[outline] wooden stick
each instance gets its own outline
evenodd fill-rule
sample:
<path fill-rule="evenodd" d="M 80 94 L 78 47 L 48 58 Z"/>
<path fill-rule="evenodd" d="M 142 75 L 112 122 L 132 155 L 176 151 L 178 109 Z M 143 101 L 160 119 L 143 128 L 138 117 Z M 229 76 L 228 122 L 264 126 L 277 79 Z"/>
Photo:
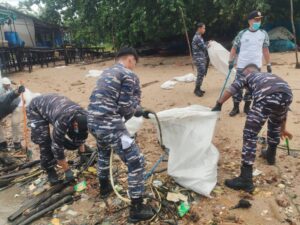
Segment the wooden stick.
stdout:
<path fill-rule="evenodd" d="M 296 68 L 299 69 L 300 69 L 300 66 L 298 58 L 298 47 L 297 42 L 296 31 L 294 23 L 294 15 L 293 15 L 294 13 L 293 0 L 290 0 L 291 12 L 291 21 L 294 38 L 295 46 L 296 63 Z"/>

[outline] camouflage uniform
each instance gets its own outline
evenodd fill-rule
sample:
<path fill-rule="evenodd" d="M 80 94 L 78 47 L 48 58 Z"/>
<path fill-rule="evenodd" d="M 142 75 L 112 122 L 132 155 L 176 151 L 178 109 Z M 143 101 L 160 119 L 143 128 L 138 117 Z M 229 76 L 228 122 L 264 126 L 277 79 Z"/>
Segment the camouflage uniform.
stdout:
<path fill-rule="evenodd" d="M 36 97 L 32 100 L 27 109 L 27 115 L 29 120 L 29 124 L 31 128 L 31 141 L 40 146 L 40 155 L 42 168 L 47 170 L 55 165 L 57 160 L 63 160 L 65 157 L 64 152 L 65 146 L 64 148 L 65 143 L 69 141 L 66 137 L 67 134 L 74 146 L 79 146 L 85 142 L 85 139 L 74 138 L 71 134 L 72 129 L 70 129 L 73 121 L 76 115 L 86 115 L 87 113 L 84 109 L 64 96 L 60 96 L 56 94 L 47 94 Z M 50 123 L 53 127 L 52 136 L 50 133 Z"/>
<path fill-rule="evenodd" d="M 265 123 L 268 119 L 268 145 L 275 147 L 280 143 L 280 136 L 281 124 L 286 118 L 290 103 L 291 104 L 293 95 L 288 84 L 280 78 L 273 74 L 257 72 L 258 73 L 252 73 L 246 76 L 240 76 L 234 81 L 229 90 L 230 94 L 235 94 L 244 87 L 248 88 L 251 93 L 254 100 L 253 105 L 247 117 L 244 129 L 243 141 L 242 160 L 243 164 L 250 165 L 254 164 L 255 159 L 257 136 Z"/>
<path fill-rule="evenodd" d="M 130 70 L 125 68 L 122 64 L 118 63 L 103 72 L 103 73 L 97 82 L 96 87 L 93 91 L 90 98 L 90 103 L 88 107 L 89 114 L 88 117 L 88 123 L 89 131 L 93 134 L 97 141 L 97 145 L 99 154 L 98 167 L 99 179 L 107 179 L 109 174 L 109 161 L 111 150 L 112 149 L 119 155 L 121 159 L 128 167 L 128 184 L 130 197 L 134 199 L 142 197 L 144 190 L 144 158 L 134 140 L 130 138 L 130 136 L 125 126 L 123 119 L 127 120 L 131 118 L 139 105 L 141 94 L 138 77 Z"/>
<path fill-rule="evenodd" d="M 204 77 L 207 73 L 208 65 L 209 61 L 207 49 L 207 46 L 203 39 L 201 35 L 197 32 L 194 36 L 192 42 L 193 61 L 197 68 L 197 74 L 196 85 L 198 85 L 201 87 Z"/>

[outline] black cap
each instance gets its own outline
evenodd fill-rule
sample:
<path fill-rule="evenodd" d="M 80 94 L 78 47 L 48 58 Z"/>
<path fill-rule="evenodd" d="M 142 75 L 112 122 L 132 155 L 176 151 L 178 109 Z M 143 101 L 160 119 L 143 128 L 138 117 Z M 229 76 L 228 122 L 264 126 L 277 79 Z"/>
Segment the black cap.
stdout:
<path fill-rule="evenodd" d="M 250 14 L 249 12 L 248 19 L 249 20 L 256 18 L 262 18 L 263 17 L 260 11 L 254 10 L 256 11 L 252 11 Z"/>
<path fill-rule="evenodd" d="M 76 115 L 75 120 L 77 122 L 78 126 L 79 133 L 84 133 L 88 131 L 87 122 L 87 116 L 82 114 L 78 114 L 80 115 Z"/>
<path fill-rule="evenodd" d="M 124 47 L 122 48 L 118 51 L 118 52 L 116 56 L 116 58 L 121 58 L 119 57 L 130 55 L 134 56 L 135 60 L 138 61 L 138 57 L 139 58 L 136 50 L 132 47 Z"/>

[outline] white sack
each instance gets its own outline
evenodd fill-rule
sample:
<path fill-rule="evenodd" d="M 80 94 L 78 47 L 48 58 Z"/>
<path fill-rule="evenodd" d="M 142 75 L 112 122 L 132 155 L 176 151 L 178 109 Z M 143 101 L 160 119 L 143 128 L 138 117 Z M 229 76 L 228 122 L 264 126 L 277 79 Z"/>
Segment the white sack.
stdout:
<path fill-rule="evenodd" d="M 25 101 L 25 105 L 28 106 L 30 104 L 31 100 L 35 98 L 36 97 L 42 95 L 39 93 L 34 93 L 30 91 L 30 90 L 26 88 L 24 93 L 23 93 Z M 17 107 L 22 107 L 23 105 L 22 99 Z"/>
<path fill-rule="evenodd" d="M 182 76 L 174 77 L 174 80 L 181 82 L 195 82 L 196 80 L 196 76 L 194 74 L 190 73 Z"/>
<path fill-rule="evenodd" d="M 143 123 L 143 117 L 134 117 L 134 116 L 129 120 L 125 123 L 125 125 L 126 127 L 129 132 L 130 136 L 133 137 L 140 129 Z"/>
<path fill-rule="evenodd" d="M 100 77 L 103 72 L 103 70 L 89 70 L 88 74 L 84 75 L 87 77 Z"/>
<path fill-rule="evenodd" d="M 165 82 L 161 85 L 162 90 L 163 89 L 169 90 L 174 88 L 177 83 L 177 81 L 169 80 Z"/>
<path fill-rule="evenodd" d="M 284 27 L 277 27 L 273 29 L 268 32 L 269 38 L 271 40 L 293 40 L 293 35 L 289 30 Z"/>
<path fill-rule="evenodd" d="M 210 62 L 219 72 L 226 76 L 227 76 L 229 71 L 228 66 L 229 56 L 230 54 L 222 45 L 215 41 L 211 41 L 210 43 L 210 47 L 208 48 L 208 52 L 210 60 Z M 229 80 L 227 84 L 227 87 L 231 84 L 235 77 L 236 71 L 237 70 L 233 69 Z"/>
<path fill-rule="evenodd" d="M 219 157 L 219 153 L 215 146 L 212 143 L 215 125 L 218 118 L 218 113 L 212 112 L 210 108 L 198 105 L 194 105 L 184 108 L 175 108 L 157 113 L 161 124 L 163 143 L 166 147 L 170 149 L 168 164 L 168 174 L 174 178 L 176 182 L 185 187 L 205 196 L 210 197 L 210 194 L 217 182 L 217 165 Z M 151 118 L 151 121 L 156 124 L 155 120 Z"/>

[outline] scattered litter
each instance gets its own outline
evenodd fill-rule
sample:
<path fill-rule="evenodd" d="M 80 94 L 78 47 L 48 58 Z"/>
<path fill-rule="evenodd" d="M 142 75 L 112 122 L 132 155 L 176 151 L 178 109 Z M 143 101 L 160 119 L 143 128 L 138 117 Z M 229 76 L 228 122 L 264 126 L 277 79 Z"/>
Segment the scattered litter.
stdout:
<path fill-rule="evenodd" d="M 83 181 L 79 183 L 74 186 L 74 190 L 77 192 L 80 192 L 86 189 L 87 188 L 87 184 L 86 181 Z"/>
<path fill-rule="evenodd" d="M 153 186 L 157 188 L 162 186 L 164 184 L 159 180 L 154 180 L 153 182 Z"/>
<path fill-rule="evenodd" d="M 70 207 L 67 205 L 62 205 L 64 206 L 60 208 L 62 209 L 60 209 L 63 213 L 65 211 Z"/>
<path fill-rule="evenodd" d="M 19 194 L 15 194 L 14 197 L 15 198 L 19 197 L 20 195 Z"/>
<path fill-rule="evenodd" d="M 178 193 L 168 192 L 167 196 L 167 200 L 170 201 L 175 202 L 184 201 L 182 202 L 187 202 L 188 198 L 188 197 L 180 193 Z"/>
<path fill-rule="evenodd" d="M 247 209 L 251 207 L 252 205 L 248 200 L 242 199 L 238 202 L 239 203 L 231 208 L 232 209 L 236 209 L 240 208 Z"/>
<path fill-rule="evenodd" d="M 262 171 L 261 171 L 257 169 L 255 169 L 254 173 L 253 171 L 253 176 L 258 176 L 262 174 Z"/>
<path fill-rule="evenodd" d="M 261 216 L 266 216 L 268 214 L 268 210 L 264 210 L 261 212 Z"/>
<path fill-rule="evenodd" d="M 196 80 L 196 76 L 194 74 L 190 73 L 187 74 L 182 76 L 174 77 L 174 80 L 181 82 L 187 82 L 185 83 L 191 82 L 195 82 Z"/>
<path fill-rule="evenodd" d="M 73 216 L 77 216 L 78 214 L 79 213 L 73 210 L 69 209 L 66 213 L 69 215 Z"/>
<path fill-rule="evenodd" d="M 97 169 L 94 167 L 88 167 L 88 172 L 95 174 L 97 174 Z"/>
<path fill-rule="evenodd" d="M 30 192 L 31 191 L 33 191 L 37 188 L 36 187 L 33 182 L 29 187 Z"/>
<path fill-rule="evenodd" d="M 82 201 L 86 201 L 86 200 L 90 199 L 88 195 L 83 193 L 82 192 L 80 199 Z"/>
<path fill-rule="evenodd" d="M 58 69 L 61 69 L 66 67 L 64 64 L 63 66 L 58 66 L 54 68 Z"/>
<path fill-rule="evenodd" d="M 42 181 L 42 180 L 43 179 L 39 178 L 37 179 L 33 182 L 35 185 L 39 185 Z"/>
<path fill-rule="evenodd" d="M 189 203 L 185 202 L 182 202 L 178 207 L 178 213 L 180 217 L 182 217 L 190 210 L 190 206 Z"/>
<path fill-rule="evenodd" d="M 87 77 L 100 77 L 103 72 L 103 70 L 90 70 L 89 69 L 88 74 L 84 75 Z"/>
<path fill-rule="evenodd" d="M 122 186 L 121 186 L 117 184 L 116 186 L 115 184 L 115 189 L 118 193 L 119 192 L 123 190 Z"/>
<path fill-rule="evenodd" d="M 286 188 L 285 187 L 285 185 L 281 183 L 277 185 L 279 186 L 278 187 L 282 189 Z"/>
<path fill-rule="evenodd" d="M 169 90 L 174 88 L 177 83 L 177 81 L 169 80 L 165 82 L 161 85 L 162 90 L 163 89 Z"/>
<path fill-rule="evenodd" d="M 58 218 L 54 218 L 51 220 L 51 224 L 54 225 L 60 225 L 61 224 L 59 219 Z"/>

